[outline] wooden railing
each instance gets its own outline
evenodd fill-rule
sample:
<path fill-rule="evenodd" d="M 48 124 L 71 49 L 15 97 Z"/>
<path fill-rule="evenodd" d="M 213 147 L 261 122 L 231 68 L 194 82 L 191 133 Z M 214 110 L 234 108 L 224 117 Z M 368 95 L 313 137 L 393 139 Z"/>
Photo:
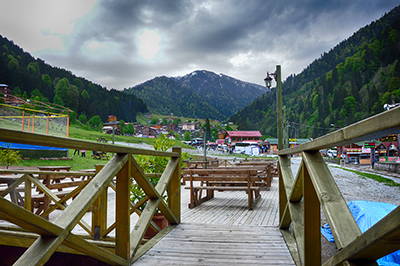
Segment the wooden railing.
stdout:
<path fill-rule="evenodd" d="M 320 153 L 320 149 L 349 144 L 360 141 L 366 141 L 391 134 L 400 132 L 400 108 L 395 108 L 306 143 L 289 149 L 281 150 L 279 154 L 279 200 L 280 228 L 295 261 L 297 265 L 321 265 L 321 258 L 320 207 L 321 207 L 329 224 L 337 247 L 339 251 L 322 265 L 377 265 L 376 260 L 395 251 L 400 249 L 400 207 L 397 208 L 367 231 L 362 234 Z M 302 154 L 302 161 L 295 178 L 293 178 L 289 154 Z"/>
<path fill-rule="evenodd" d="M 180 205 L 180 171 L 181 149 L 175 146 L 171 152 L 166 152 L 125 147 L 111 145 L 4 129 L 0 128 L 0 141 L 75 149 L 85 149 L 89 151 L 99 151 L 115 153 L 114 157 L 103 167 L 98 167 L 96 175 L 79 172 L 57 172 L 19 171 L 3 170 L 2 173 L 18 173 L 23 175 L 7 189 L 0 194 L 0 219 L 21 227 L 18 229 L 14 227 L 0 228 L 0 244 L 14 246 L 29 247 L 13 265 L 43 265 L 56 251 L 83 254 L 112 265 L 129 265 L 136 260 L 156 243 L 157 239 L 161 238 L 179 223 L 181 214 Z M 71 176 L 92 176 L 63 198 L 59 198 L 36 178 L 38 174 L 45 174 Z M 157 185 L 153 186 L 132 155 L 145 155 L 170 157 L 169 162 L 161 176 Z M 39 216 L 31 212 L 31 191 L 32 183 L 54 203 Z M 144 242 L 143 237 L 149 225 L 156 229 L 160 229 L 151 220 L 158 209 L 167 219 L 170 225 L 149 241 Z M 115 207 L 115 222 L 111 225 L 107 226 L 107 190 L 110 186 L 116 193 Z M 24 186 L 25 206 L 19 206 L 3 197 L 20 186 Z M 130 192 L 131 180 L 135 181 L 145 192 L 146 196 L 141 202 L 135 205 L 130 201 Z M 44 219 L 57 208 L 63 210 L 53 221 Z M 78 223 L 88 234 L 83 236 L 75 234 L 72 231 Z M 91 208 L 92 214 L 91 225 L 82 220 L 83 215 Z M 133 212 L 140 215 L 135 226 L 130 227 L 130 216 Z M 145 202 L 145 207 L 141 211 L 137 208 Z M 109 233 L 115 229 L 115 237 L 110 237 Z M 67 205 L 67 201 L 73 197 L 76 198 Z"/>

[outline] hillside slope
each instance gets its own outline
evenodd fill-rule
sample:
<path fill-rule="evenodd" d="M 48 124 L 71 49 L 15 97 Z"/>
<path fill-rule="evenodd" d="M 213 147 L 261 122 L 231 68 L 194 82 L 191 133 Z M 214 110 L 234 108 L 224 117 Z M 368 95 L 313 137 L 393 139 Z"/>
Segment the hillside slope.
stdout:
<path fill-rule="evenodd" d="M 132 95 L 128 95 L 122 92 L 113 89 L 109 90 L 80 77 L 76 76 L 69 71 L 61 68 L 51 66 L 40 59 L 36 59 L 12 42 L 0 35 L 0 84 L 6 84 L 15 89 L 15 93 L 23 95 L 25 91 L 28 98 L 33 98 L 38 97 L 40 101 L 49 102 L 54 102 L 69 108 L 75 111 L 77 115 L 84 114 L 89 118 L 95 115 L 99 115 L 103 121 L 106 121 L 109 115 L 114 115 L 119 119 L 127 121 L 135 121 L 137 112 L 147 112 L 147 106 L 142 100 Z M 60 97 L 56 97 L 57 91 L 66 90 L 59 94 Z"/>
<path fill-rule="evenodd" d="M 393 101 L 400 102 L 400 96 L 400 8 L 397 7 L 380 19 L 361 29 L 348 39 L 342 42 L 313 62 L 298 75 L 293 75 L 287 78 L 282 87 L 283 93 L 283 103 L 289 128 L 291 138 L 298 137 L 304 138 L 320 136 L 335 129 L 348 125 L 383 111 L 383 105 Z M 266 93 L 247 106 L 230 117 L 230 121 L 236 123 L 243 130 L 258 129 L 263 135 L 276 137 L 276 90 L 272 89 L 272 93 Z"/>
<path fill-rule="evenodd" d="M 150 111 L 158 114 L 179 116 L 183 117 L 206 118 L 221 120 L 225 117 L 221 114 L 217 109 L 210 105 L 202 98 L 191 90 L 175 81 L 175 79 L 162 76 L 164 77 L 158 77 L 136 86 L 134 88 L 123 90 L 127 94 L 133 94 L 145 101 Z"/>
<path fill-rule="evenodd" d="M 181 77 L 158 77 L 136 86 L 125 90 L 126 94 L 133 94 L 145 101 L 151 111 L 166 115 L 170 115 L 172 113 L 186 117 L 205 118 L 224 120 L 235 112 L 239 110 L 267 91 L 266 88 L 255 84 L 244 82 L 222 74 L 219 75 L 209 71 L 199 70 Z"/>

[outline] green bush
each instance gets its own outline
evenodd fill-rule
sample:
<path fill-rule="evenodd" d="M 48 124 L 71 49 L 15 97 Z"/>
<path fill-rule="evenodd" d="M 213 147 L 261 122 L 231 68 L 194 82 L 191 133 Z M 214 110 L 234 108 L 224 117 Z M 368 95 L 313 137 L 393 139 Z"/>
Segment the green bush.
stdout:
<path fill-rule="evenodd" d="M 0 150 L 0 163 L 6 166 L 7 170 L 11 164 L 16 164 L 20 162 L 21 158 L 19 151 L 17 151 L 9 149 L 2 149 L 4 150 Z"/>
<path fill-rule="evenodd" d="M 153 156 L 139 155 L 135 158 L 137 162 L 142 169 L 144 173 L 163 173 L 169 161 L 169 157 L 161 156 Z M 166 151 L 173 147 L 173 142 L 169 139 L 163 133 L 160 136 L 156 138 L 154 143 L 153 148 L 158 151 Z M 144 192 L 138 184 L 133 184 L 131 187 L 131 199 L 135 205 L 142 200 L 146 196 Z M 187 167 L 184 162 L 190 157 L 187 153 L 183 152 L 181 159 L 181 168 Z M 156 186 L 161 176 L 150 176 L 149 181 L 155 186 Z M 143 209 L 144 205 L 140 208 Z"/>

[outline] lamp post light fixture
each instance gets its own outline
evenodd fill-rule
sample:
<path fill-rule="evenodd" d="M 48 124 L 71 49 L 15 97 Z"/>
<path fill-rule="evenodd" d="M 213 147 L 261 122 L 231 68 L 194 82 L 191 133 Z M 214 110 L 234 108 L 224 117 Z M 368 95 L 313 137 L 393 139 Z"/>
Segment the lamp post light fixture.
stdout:
<path fill-rule="evenodd" d="M 282 113 L 282 92 L 281 71 L 281 66 L 277 64 L 275 73 L 271 73 L 267 72 L 267 76 L 264 80 L 266 84 L 266 87 L 269 88 L 271 87 L 272 78 L 273 76 L 277 84 L 276 89 L 277 87 L 277 116 L 278 114 L 277 121 L 278 145 L 278 151 L 282 149 L 283 149 L 283 134 Z"/>
<path fill-rule="evenodd" d="M 269 72 L 267 72 L 267 75 L 265 79 L 264 80 L 267 88 L 270 89 L 272 85 L 272 77 L 270 76 L 273 76 L 276 82 L 276 72 L 274 73 L 269 74 Z"/>

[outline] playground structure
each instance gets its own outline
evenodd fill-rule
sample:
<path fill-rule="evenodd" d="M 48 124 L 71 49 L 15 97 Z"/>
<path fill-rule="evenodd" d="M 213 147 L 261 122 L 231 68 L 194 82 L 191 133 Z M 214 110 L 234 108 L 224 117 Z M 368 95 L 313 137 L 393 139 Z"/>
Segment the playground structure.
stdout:
<path fill-rule="evenodd" d="M 69 137 L 69 115 L 72 110 L 62 106 L 54 104 L 41 102 L 36 100 L 28 99 L 23 99 L 23 98 L 11 95 L 7 95 L 7 97 L 0 97 L 0 127 L 10 129 L 56 136 Z"/>

